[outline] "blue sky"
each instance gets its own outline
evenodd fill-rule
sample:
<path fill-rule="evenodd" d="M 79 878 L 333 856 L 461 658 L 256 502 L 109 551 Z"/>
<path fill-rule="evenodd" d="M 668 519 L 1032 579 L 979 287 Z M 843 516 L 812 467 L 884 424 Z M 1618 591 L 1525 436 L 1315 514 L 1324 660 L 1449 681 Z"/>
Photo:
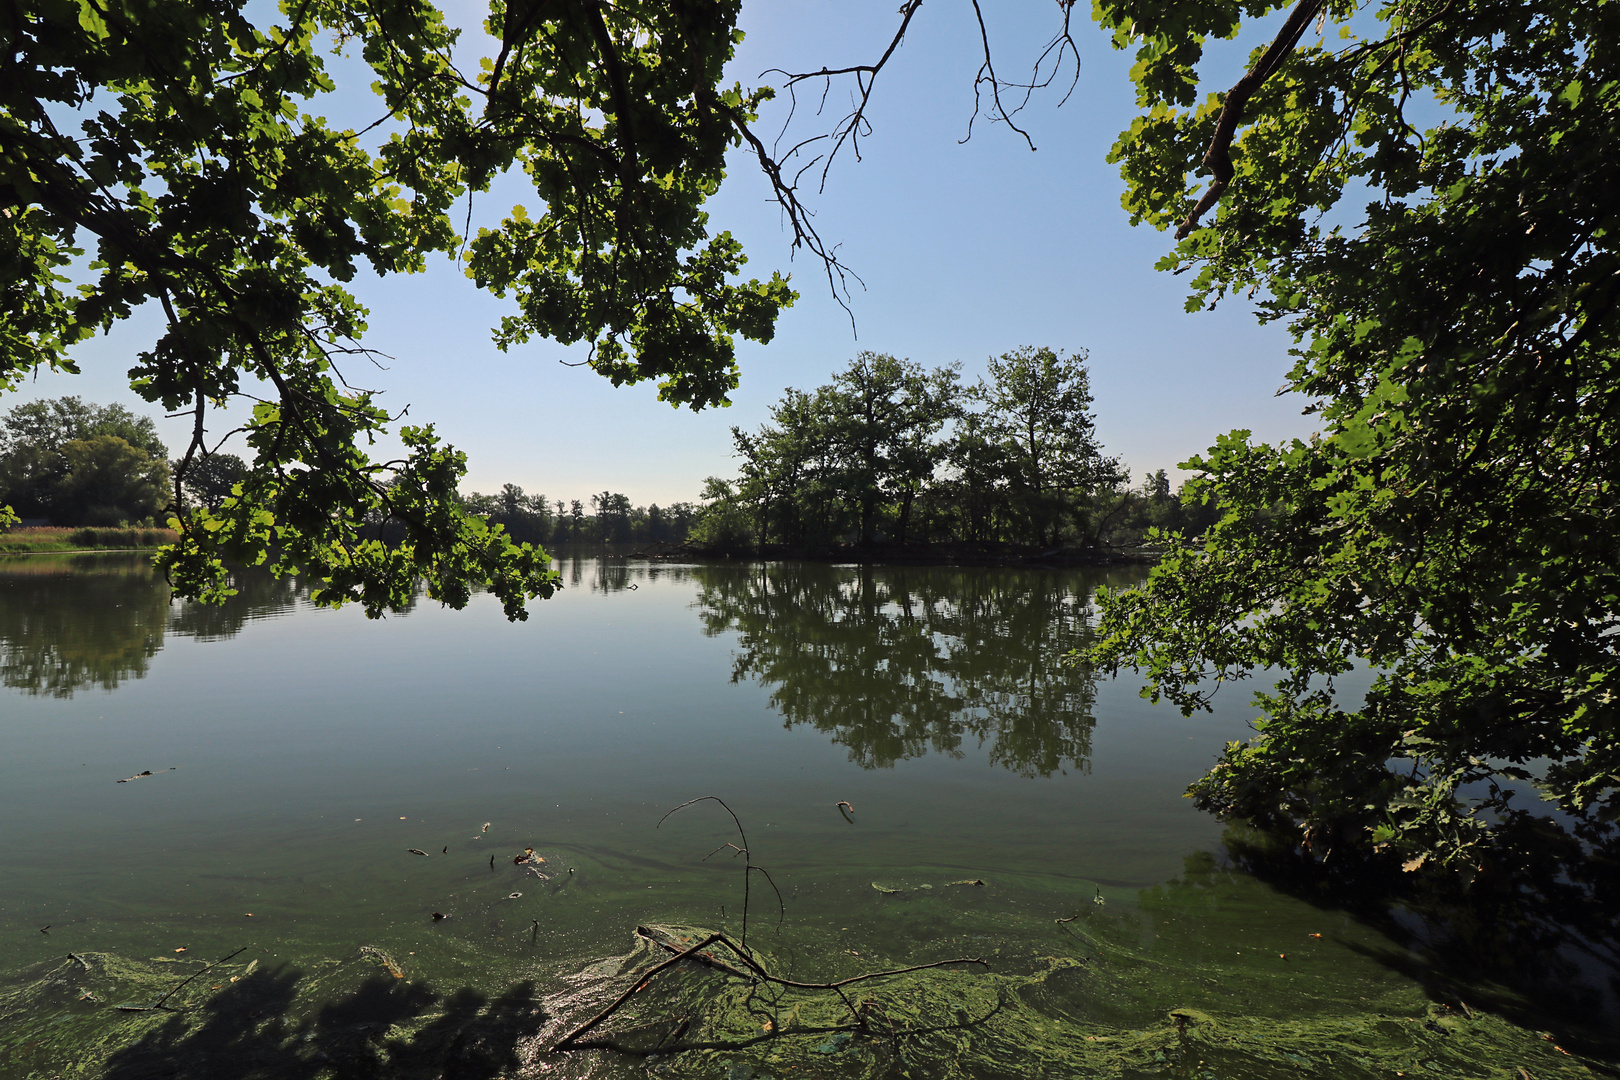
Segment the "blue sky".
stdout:
<path fill-rule="evenodd" d="M 1033 153 L 1014 132 L 980 121 L 964 145 L 980 48 L 970 5 L 956 0 L 923 6 L 878 84 L 859 163 L 848 153 L 834 166 L 825 193 L 810 197 L 821 233 L 867 284 L 852 299 L 856 330 L 829 294 L 818 263 L 801 253 L 795 262 L 764 179 L 742 154 L 711 206 L 711 228 L 732 230 L 750 255 L 749 274 L 790 271 L 802 299 L 783 316 L 771 344 L 738 343 L 743 378 L 732 407 L 695 414 L 659 403 L 653 385 L 615 389 L 586 368 L 564 366 L 584 352 L 539 341 L 503 355 L 488 340 L 507 303 L 479 292 L 448 259 L 415 277 L 360 282 L 355 290 L 372 309 L 367 343 L 393 357 L 385 371 L 350 368 L 350 381 L 385 390 L 384 404 L 429 423 L 470 456 L 467 488 L 490 491 L 509 481 L 556 498 L 582 498 L 606 488 L 640 503 L 694 499 L 705 476 L 732 474 L 730 427 L 760 425 L 784 388 L 820 385 L 862 348 L 932 365 L 960 361 L 970 381 L 988 357 L 1028 344 L 1089 351 L 1099 435 L 1137 476 L 1184 460 L 1235 427 L 1271 442 L 1313 430 L 1299 398 L 1273 396 L 1290 364 L 1286 332 L 1258 325 L 1249 306 L 1232 300 L 1213 312 L 1184 314 L 1185 281 L 1152 268 L 1171 245 L 1168 235 L 1130 226 L 1118 200 L 1123 186 L 1105 154 L 1134 113 L 1128 62 L 1078 11 L 1074 28 L 1082 60 L 1078 86 L 1062 109 L 1054 91 L 1038 96 L 1021 118 L 1040 149 Z M 733 76 L 746 85 L 772 84 L 767 68 L 803 70 L 875 60 L 898 24 L 893 5 L 832 0 L 749 0 Z M 43 375 L 0 404 L 68 393 L 151 412 L 124 382 L 131 357 L 156 334 L 152 313 L 140 313 L 119 331 L 80 349 L 81 377 Z M 1056 28 L 1055 3 L 992 11 L 992 43 L 1003 75 L 1024 71 Z M 475 204 L 475 219 L 494 220 L 525 199 L 523 184 L 513 179 Z M 1211 80 L 1224 87 L 1241 75 L 1242 53 L 1225 45 L 1206 61 Z M 823 118 L 801 111 L 795 131 L 809 135 L 841 115 L 850 87 L 835 85 Z M 362 92 L 316 109 L 337 120 L 369 118 L 373 100 Z M 456 0 L 446 5 L 453 22 L 476 28 L 478 6 Z M 186 421 L 160 421 L 172 448 L 184 445 Z M 353 66 L 334 63 L 340 86 L 364 85 Z M 768 113 L 761 126 L 774 131 L 781 115 Z"/>

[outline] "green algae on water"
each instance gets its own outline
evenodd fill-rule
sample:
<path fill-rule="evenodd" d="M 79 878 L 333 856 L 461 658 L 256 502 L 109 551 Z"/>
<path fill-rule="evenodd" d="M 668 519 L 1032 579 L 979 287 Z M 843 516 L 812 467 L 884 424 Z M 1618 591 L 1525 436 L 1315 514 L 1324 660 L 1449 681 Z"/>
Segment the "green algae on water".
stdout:
<path fill-rule="evenodd" d="M 1218 1008 L 1209 966 L 1166 964 L 1143 954 L 1139 918 L 1088 914 L 1070 948 L 1038 952 L 1017 948 L 1017 932 L 1004 937 L 992 970 L 933 968 L 850 985 L 842 994 L 773 985 L 726 967 L 685 962 L 662 974 L 599 1032 L 630 1052 L 594 1049 L 554 1055 L 553 1045 L 669 955 L 650 938 L 693 943 L 710 931 L 696 926 L 658 926 L 621 956 L 561 963 L 498 989 L 437 989 L 372 946 L 297 967 L 253 960 L 220 965 L 173 997 L 163 1011 L 120 1012 L 119 1003 L 150 1003 L 198 970 L 202 961 L 89 952 L 39 964 L 0 981 L 0 1076 L 131 1080 L 139 1076 L 207 1077 L 229 1062 L 231 1074 L 246 1077 L 464 1077 L 661 1075 L 673 1078 L 914 1077 L 945 1078 L 1066 1077 L 1252 1080 L 1431 1077 L 1514 1080 L 1588 1077 L 1609 1071 L 1493 1014 L 1430 1003 L 1414 991 L 1392 992 L 1350 1009 L 1301 998 L 1299 1016 L 1261 1015 Z M 775 974 L 803 981 L 840 979 L 877 968 L 813 931 L 779 933 L 756 959 Z M 967 955 L 990 940 L 964 921 L 929 944 L 940 955 Z"/>

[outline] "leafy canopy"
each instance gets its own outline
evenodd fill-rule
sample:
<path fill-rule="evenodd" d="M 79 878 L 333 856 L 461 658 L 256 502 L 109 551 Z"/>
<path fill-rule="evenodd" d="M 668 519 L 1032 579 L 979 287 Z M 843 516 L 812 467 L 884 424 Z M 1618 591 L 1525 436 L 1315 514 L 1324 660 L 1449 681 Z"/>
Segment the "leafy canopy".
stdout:
<path fill-rule="evenodd" d="M 476 283 L 516 302 L 495 338 L 504 349 L 537 334 L 590 345 L 590 365 L 617 385 L 654 379 L 664 400 L 697 408 L 724 403 L 737 378 L 734 335 L 769 341 L 777 313 L 795 297 L 783 277 L 738 281 L 744 254 L 729 233 L 710 234 L 703 206 L 765 92 L 721 85 L 741 0 L 491 2 L 486 28 L 499 47 L 470 75 L 453 61 L 457 34 L 429 0 L 285 0 L 274 18 L 242 0 L 186 5 L 153 0 L 21 0 L 0 12 L 0 266 L 0 390 L 41 366 L 76 371 L 69 349 L 149 303 L 161 308 L 165 327 L 130 372 L 134 389 L 169 412 L 192 411 L 196 430 L 175 471 L 172 510 L 183 536 L 161 561 L 183 592 L 216 599 L 227 591 L 221 557 L 316 576 L 318 603 L 361 602 L 372 615 L 406 602 L 419 573 L 433 596 L 459 607 L 477 584 L 497 592 L 511 617 L 555 586 L 546 557 L 464 512 L 454 497 L 465 459 L 426 427 L 400 427 L 405 457 L 375 462 L 365 449 L 395 420 L 343 376 L 338 364 L 362 352 L 365 311 L 345 287 L 362 264 L 382 275 L 420 270 L 434 254 L 460 254 Z M 204 436 L 211 406 L 267 388 L 244 432 L 254 459 L 238 493 L 215 508 L 190 506 L 185 478 L 218 445 Z M 374 76 L 378 120 L 365 130 L 334 128 L 321 115 L 323 99 L 338 91 L 325 61 L 329 42 L 357 51 Z M 520 208 L 464 245 L 454 210 L 506 170 L 521 170 L 534 185 L 539 213 Z M 363 525 L 380 517 L 404 526 L 402 545 L 364 539 Z"/>
<path fill-rule="evenodd" d="M 863 350 L 829 383 L 809 392 L 789 388 L 757 432 L 731 429 L 741 468 L 735 486 L 711 477 L 708 514 L 699 540 L 729 550 L 749 546 L 742 504 L 749 506 L 756 543 L 780 542 L 802 549 L 828 549 L 846 535 L 870 546 L 882 532 L 902 546 L 912 539 L 1059 545 L 1068 524 L 1084 546 L 1098 546 L 1110 515 L 1096 511 L 1111 500 L 1117 510 L 1142 507 L 1142 501 L 1120 488 L 1128 478 L 1116 457 L 1105 456 L 1096 436 L 1085 351 L 1070 355 L 1028 345 L 987 361 L 988 378 L 963 388 L 958 363 L 935 368 Z"/>
<path fill-rule="evenodd" d="M 1097 16 L 1120 47 L 1135 47 L 1140 116 L 1115 144 L 1133 217 L 1183 236 L 1163 266 L 1193 273 L 1192 309 L 1235 292 L 1258 296 L 1263 318 L 1284 321 L 1299 344 L 1286 387 L 1314 399 L 1324 431 L 1313 441 L 1266 447 L 1237 431 L 1188 465 L 1227 511 L 1204 547 L 1175 541 L 1145 590 L 1109 597 L 1095 661 L 1145 671 L 1151 695 L 1197 710 L 1225 683 L 1266 673 L 1254 740 L 1233 744 L 1192 793 L 1202 807 L 1302 831 L 1307 851 L 1378 850 L 1414 869 L 1433 859 L 1468 876 L 1613 844 L 1620 807 L 1620 556 L 1614 527 L 1620 471 L 1620 252 L 1620 7 L 1572 0 L 1408 0 L 1399 4 L 1299 3 L 1271 47 L 1254 50 L 1249 73 L 1225 94 L 1209 92 L 1202 48 L 1281 8 L 1269 2 L 1098 0 Z M 1336 692 L 1336 681 L 1358 667 L 1373 678 L 1363 701 Z M 1555 820 L 1531 795 L 1549 800 L 1567 816 Z"/>

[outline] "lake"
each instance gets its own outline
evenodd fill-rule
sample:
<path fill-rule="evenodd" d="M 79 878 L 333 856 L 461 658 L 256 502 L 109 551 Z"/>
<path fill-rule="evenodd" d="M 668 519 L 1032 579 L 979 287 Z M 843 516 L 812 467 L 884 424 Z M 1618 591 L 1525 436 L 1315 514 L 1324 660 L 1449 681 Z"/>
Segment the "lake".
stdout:
<path fill-rule="evenodd" d="M 1140 582 L 1140 568 L 1080 571 L 761 564 L 683 565 L 587 558 L 561 562 L 565 588 L 515 625 L 484 595 L 458 613 L 426 601 L 383 620 L 312 607 L 299 583 L 238 574 L 239 595 L 220 608 L 173 601 L 142 555 L 10 558 L 0 564 L 0 1076 L 716 1076 L 1420 1076 L 1588 1076 L 1580 1031 L 1602 994 L 1566 978 L 1567 1004 L 1497 980 L 1460 981 L 1437 966 L 1434 928 L 1305 899 L 1248 871 L 1240 840 L 1181 796 L 1227 741 L 1248 736 L 1247 690 L 1235 686 L 1213 714 L 1189 718 L 1141 699 L 1133 677 L 1097 678 L 1068 658 L 1090 635 L 1094 590 Z M 723 943 L 665 972 L 578 1041 L 608 1040 L 620 1047 L 550 1051 L 662 960 L 720 931 L 779 981 L 759 979 Z M 979 959 L 826 989 L 800 986 L 955 958 Z M 1542 1039 L 1537 1006 L 1571 1025 Z"/>

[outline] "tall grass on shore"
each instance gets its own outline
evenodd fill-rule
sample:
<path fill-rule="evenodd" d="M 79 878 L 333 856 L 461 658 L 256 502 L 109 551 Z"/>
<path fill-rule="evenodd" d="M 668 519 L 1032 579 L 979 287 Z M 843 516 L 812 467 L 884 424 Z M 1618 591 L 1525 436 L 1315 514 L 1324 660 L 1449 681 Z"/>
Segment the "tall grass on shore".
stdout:
<path fill-rule="evenodd" d="M 0 534 L 0 552 L 22 553 L 31 552 L 51 552 L 100 549 L 152 549 L 177 540 L 177 534 L 171 529 L 146 527 L 31 527 L 14 529 Z"/>

